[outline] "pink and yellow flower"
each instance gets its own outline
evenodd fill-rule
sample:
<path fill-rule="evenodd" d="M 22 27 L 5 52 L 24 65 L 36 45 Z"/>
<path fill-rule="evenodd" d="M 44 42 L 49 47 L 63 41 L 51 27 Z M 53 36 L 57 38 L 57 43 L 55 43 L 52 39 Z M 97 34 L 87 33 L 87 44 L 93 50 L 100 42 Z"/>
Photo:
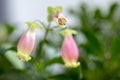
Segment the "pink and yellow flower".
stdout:
<path fill-rule="evenodd" d="M 27 31 L 23 34 L 18 43 L 17 48 L 17 56 L 20 60 L 25 61 L 27 61 L 31 59 L 31 57 L 30 56 L 34 48 L 35 44 L 35 28 L 39 27 L 37 26 L 39 25 L 34 22 L 29 22 L 27 23 L 29 27 L 28 27 Z"/>
<path fill-rule="evenodd" d="M 80 64 L 81 63 L 77 62 L 79 57 L 79 51 L 74 39 L 73 38 L 72 34 L 75 32 L 75 31 L 67 29 L 62 32 L 64 35 L 64 42 L 63 42 L 61 51 L 62 53 L 62 58 L 64 62 L 66 67 L 76 67 L 80 65 Z"/>

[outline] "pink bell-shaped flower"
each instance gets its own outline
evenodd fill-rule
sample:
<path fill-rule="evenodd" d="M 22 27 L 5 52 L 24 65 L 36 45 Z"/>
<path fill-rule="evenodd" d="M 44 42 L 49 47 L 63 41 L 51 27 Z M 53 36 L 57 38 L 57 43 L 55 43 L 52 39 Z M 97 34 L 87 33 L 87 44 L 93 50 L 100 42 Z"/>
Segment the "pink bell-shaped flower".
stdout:
<path fill-rule="evenodd" d="M 27 31 L 23 34 L 18 43 L 17 48 L 17 56 L 20 60 L 25 61 L 27 61 L 31 59 L 31 57 L 30 56 L 34 48 L 35 44 L 35 28 L 39 26 L 35 23 L 33 22 L 29 22 L 27 23 L 29 27 L 28 27 Z"/>
<path fill-rule="evenodd" d="M 61 51 L 62 53 L 62 58 L 64 62 L 66 67 L 76 67 L 80 65 L 80 64 L 81 63 L 77 62 L 79 57 L 79 53 L 78 48 L 76 44 L 74 39 L 73 38 L 72 33 L 73 35 L 75 31 L 73 30 L 67 29 L 63 31 L 62 32 L 64 36 L 64 42 L 63 42 Z"/>

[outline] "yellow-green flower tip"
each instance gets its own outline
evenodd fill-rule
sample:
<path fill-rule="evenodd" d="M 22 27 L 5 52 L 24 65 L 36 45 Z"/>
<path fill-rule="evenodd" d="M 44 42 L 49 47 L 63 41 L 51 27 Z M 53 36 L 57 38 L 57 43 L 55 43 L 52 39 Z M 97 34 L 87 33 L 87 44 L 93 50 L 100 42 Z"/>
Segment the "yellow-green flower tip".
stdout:
<path fill-rule="evenodd" d="M 60 34 L 64 36 L 64 35 L 69 34 L 76 34 L 78 33 L 74 30 L 70 29 L 65 29 L 61 31 L 60 30 Z"/>
<path fill-rule="evenodd" d="M 42 28 L 39 24 L 34 21 L 30 22 L 26 22 L 26 23 L 28 26 L 29 27 L 32 29 L 41 29 Z"/>
<path fill-rule="evenodd" d="M 63 25 L 59 25 L 60 28 L 65 28 L 67 26 Z"/>
<path fill-rule="evenodd" d="M 18 52 L 17 55 L 18 58 L 23 61 L 28 61 L 32 58 L 30 56 L 25 54 L 25 53 Z"/>
<path fill-rule="evenodd" d="M 72 63 L 65 63 L 65 67 L 74 68 L 78 67 L 80 64 L 80 62 L 74 62 Z"/>

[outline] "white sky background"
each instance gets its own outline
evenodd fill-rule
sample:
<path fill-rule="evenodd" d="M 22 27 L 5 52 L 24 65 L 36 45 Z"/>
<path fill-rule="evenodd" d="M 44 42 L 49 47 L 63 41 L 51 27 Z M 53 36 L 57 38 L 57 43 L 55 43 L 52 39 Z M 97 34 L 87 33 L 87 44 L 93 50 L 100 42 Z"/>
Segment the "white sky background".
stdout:
<path fill-rule="evenodd" d="M 84 2 L 88 4 L 89 8 L 92 8 L 90 9 L 94 8 L 99 7 L 105 11 L 107 11 L 111 3 L 116 2 L 120 2 L 120 0 L 8 0 L 8 4 L 9 14 L 8 22 L 12 22 L 11 23 L 19 25 L 17 27 L 21 29 L 18 29 L 22 31 L 17 31 L 15 32 L 16 36 L 18 33 L 18 35 L 22 33 L 24 30 L 25 32 L 25 28 L 27 28 L 25 24 L 26 21 L 32 21 L 37 19 L 41 20 L 46 23 L 47 23 L 47 7 L 50 6 L 62 6 L 63 8 L 63 13 L 69 20 L 68 25 L 74 25 L 76 21 L 75 21 L 74 17 L 68 14 L 67 11 L 70 8 L 77 9 L 77 8 L 79 4 Z M 44 35 L 40 33 L 42 32 L 39 32 L 39 35 L 36 36 L 41 36 L 41 37 Z"/>
<path fill-rule="evenodd" d="M 68 14 L 66 11 L 69 7 L 70 8 L 76 9 L 79 3 L 85 2 L 88 3 L 88 4 L 91 8 L 100 7 L 104 10 L 106 11 L 111 3 L 112 2 L 114 2 L 119 1 L 120 3 L 120 0 L 9 0 L 8 5 L 10 15 L 9 13 L 10 18 L 9 16 L 9 21 L 15 23 L 23 23 L 27 21 L 32 21 L 36 19 L 39 19 L 45 22 L 48 22 L 46 21 L 47 13 L 47 7 L 50 6 L 62 6 L 63 8 L 63 12 L 69 19 L 69 17 L 71 18 Z M 74 19 L 72 22 L 72 19 L 70 19 L 70 24 L 71 22 L 74 23 Z"/>

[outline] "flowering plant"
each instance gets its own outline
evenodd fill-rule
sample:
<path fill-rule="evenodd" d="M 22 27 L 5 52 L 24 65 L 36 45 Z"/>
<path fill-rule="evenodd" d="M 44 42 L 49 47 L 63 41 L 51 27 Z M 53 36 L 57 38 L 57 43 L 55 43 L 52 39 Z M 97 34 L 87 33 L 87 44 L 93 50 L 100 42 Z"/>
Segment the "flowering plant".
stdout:
<path fill-rule="evenodd" d="M 48 24 L 44 23 L 43 21 L 37 20 L 27 22 L 27 26 L 28 26 L 26 31 L 22 33 L 22 36 L 16 36 L 16 34 L 14 34 L 14 30 L 15 32 L 17 28 L 10 24 L 4 24 L 0 25 L 0 76 L 0 80 L 120 80 L 120 63 L 119 65 L 120 58 L 119 54 L 120 52 L 119 47 L 120 49 L 120 25 L 119 17 L 116 18 L 117 14 L 119 13 L 118 10 L 118 5 L 116 4 L 111 5 L 110 9 L 106 15 L 102 14 L 104 11 L 97 8 L 95 10 L 91 10 L 88 6 L 79 4 L 82 6 L 75 10 L 70 10 L 69 14 L 70 13 L 76 18 L 75 23 L 76 21 L 75 25 L 68 25 L 69 19 L 70 17 L 64 14 L 61 7 L 48 7 Z M 41 31 L 41 33 L 37 33 L 36 30 Z M 36 33 L 39 37 L 36 37 Z"/>
<path fill-rule="evenodd" d="M 68 67 L 78 67 L 80 63 L 78 62 L 77 62 L 79 57 L 79 53 L 78 48 L 76 44 L 74 38 L 73 40 L 72 34 L 74 34 L 77 32 L 74 30 L 68 29 L 68 27 L 66 27 L 68 20 L 62 13 L 62 8 L 60 7 L 52 8 L 54 7 L 48 7 L 48 19 L 49 25 L 47 26 L 43 25 L 44 23 L 42 22 L 42 28 L 43 26 L 46 30 L 46 33 L 44 39 L 42 40 L 46 40 L 46 38 L 48 34 L 48 33 L 51 28 L 54 29 L 55 27 L 53 27 L 49 24 L 51 24 L 51 22 L 55 21 L 56 23 L 56 29 L 57 28 L 65 28 L 59 32 L 65 37 L 65 39 L 62 46 L 61 53 L 62 58 L 65 63 L 65 66 Z M 35 46 L 35 30 L 36 28 L 41 29 L 41 27 L 38 23 L 34 21 L 35 22 L 27 22 L 28 26 L 28 28 L 25 34 L 23 34 L 23 35 L 20 39 L 18 43 L 17 51 L 18 50 L 17 56 L 20 60 L 24 61 L 28 61 L 32 58 L 30 56 Z M 44 43 L 42 43 L 42 47 L 44 46 Z M 42 58 L 42 57 L 37 58 L 39 59 L 37 60 L 42 60 L 38 58 Z M 40 23 L 41 25 L 41 21 L 39 21 Z M 42 50 L 43 48 L 41 48 L 41 52 Z M 39 54 L 37 55 L 39 56 Z"/>

